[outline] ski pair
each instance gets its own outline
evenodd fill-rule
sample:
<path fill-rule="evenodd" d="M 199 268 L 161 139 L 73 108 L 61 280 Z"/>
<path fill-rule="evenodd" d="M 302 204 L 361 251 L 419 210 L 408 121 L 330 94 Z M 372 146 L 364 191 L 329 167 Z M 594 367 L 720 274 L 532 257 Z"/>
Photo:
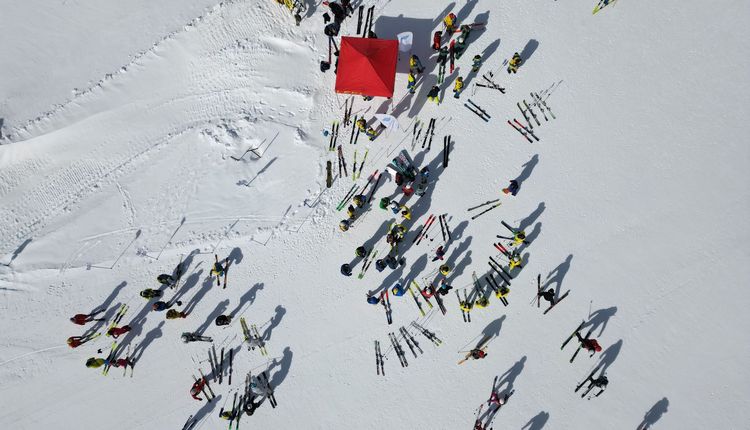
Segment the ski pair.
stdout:
<path fill-rule="evenodd" d="M 351 97 L 347 100 L 345 100 L 344 107 L 344 118 L 343 123 L 346 128 L 351 122 L 351 112 L 353 108 L 354 101 L 354 97 Z"/>
<path fill-rule="evenodd" d="M 354 162 L 353 167 L 353 180 L 356 180 L 355 181 L 359 179 L 369 152 L 369 148 L 367 148 L 365 152 L 365 154 L 358 168 L 356 163 L 357 161 L 357 151 L 355 150 Z"/>
<path fill-rule="evenodd" d="M 490 266 L 506 283 L 510 285 L 512 277 L 491 255 L 488 262 Z"/>
<path fill-rule="evenodd" d="M 428 124 L 428 127 L 425 133 L 423 142 L 421 148 L 425 150 L 425 146 L 427 143 L 427 150 L 428 152 L 431 148 L 432 136 L 434 136 L 434 129 L 436 120 L 435 118 L 431 118 Z M 428 142 L 428 137 L 429 139 L 429 145 Z"/>
<path fill-rule="evenodd" d="M 521 134 L 529 143 L 534 143 L 528 136 L 532 136 L 538 143 L 539 139 L 531 130 L 527 128 L 522 124 L 515 118 L 512 118 L 515 124 L 508 120 L 508 124 Z"/>
<path fill-rule="evenodd" d="M 413 326 L 421 332 L 427 338 L 437 346 L 441 346 L 442 342 L 435 334 L 435 333 L 430 331 L 414 321 L 412 321 L 411 324 Z"/>
<path fill-rule="evenodd" d="M 413 298 L 419 310 L 421 315 L 424 317 L 426 314 L 424 310 L 420 301 L 418 300 L 411 287 L 411 285 L 410 284 L 407 288 L 410 294 Z"/>
<path fill-rule="evenodd" d="M 354 184 L 337 206 L 337 211 L 341 211 L 346 205 L 351 198 L 355 195 L 358 190 L 357 186 L 358 185 Z"/>
<path fill-rule="evenodd" d="M 374 16 L 374 10 L 375 6 L 373 5 L 367 9 L 367 11 L 364 23 L 364 28 L 362 34 L 362 38 L 369 38 L 370 33 L 372 32 L 372 28 Z"/>
<path fill-rule="evenodd" d="M 418 140 L 424 126 L 424 124 L 418 117 L 415 121 L 413 126 L 412 139 L 411 144 L 412 142 L 412 151 L 416 150 L 415 149 L 416 143 Z"/>
<path fill-rule="evenodd" d="M 413 244 L 419 245 L 419 244 L 424 236 L 425 237 L 427 232 L 432 225 L 435 219 L 435 215 L 431 214 L 425 223 L 422 228 L 414 239 Z"/>
<path fill-rule="evenodd" d="M 498 298 L 506 307 L 509 303 L 506 297 L 510 291 L 506 285 L 499 285 L 490 272 L 485 277 L 486 280 L 491 289 L 493 290 Z"/>
<path fill-rule="evenodd" d="M 474 113 L 486 122 L 488 122 L 491 117 L 486 111 L 470 99 L 468 99 L 468 104 L 464 103 L 465 107 Z"/>
<path fill-rule="evenodd" d="M 358 276 L 358 279 L 362 279 L 372 263 L 373 260 L 375 260 L 378 252 L 378 250 L 375 250 L 371 249 L 368 253 L 363 262 L 363 266 Z"/>
<path fill-rule="evenodd" d="M 344 175 L 348 177 L 347 167 L 346 164 L 343 153 L 342 145 L 338 145 L 338 159 L 339 173 L 339 177 L 342 177 L 342 165 L 343 167 L 343 171 Z M 355 161 L 356 159 L 356 150 L 355 152 Z M 355 172 L 353 170 L 353 178 L 354 176 Z M 356 168 L 355 164 L 352 169 Z"/>
<path fill-rule="evenodd" d="M 388 294 L 388 289 L 385 289 L 385 291 L 381 293 L 381 302 L 384 308 L 388 325 L 391 325 L 393 321 L 392 320 L 392 310 Z"/>
<path fill-rule="evenodd" d="M 551 111 L 544 100 L 540 96 L 538 93 L 529 93 L 532 98 L 533 102 L 532 104 L 537 106 L 544 115 L 546 122 L 548 119 L 545 113 L 545 109 L 549 113 L 552 119 L 556 119 L 555 115 Z"/>
<path fill-rule="evenodd" d="M 543 313 L 545 315 L 560 302 L 569 295 L 570 291 L 569 289 L 567 292 L 566 292 L 558 299 L 546 309 Z"/>
<path fill-rule="evenodd" d="M 337 144 L 337 140 L 339 128 L 339 123 L 336 119 L 335 121 L 333 121 L 330 135 L 329 146 L 329 151 L 334 152 Z"/>
<path fill-rule="evenodd" d="M 414 337 L 408 332 L 404 326 L 401 326 L 399 329 L 400 334 L 413 354 L 416 359 L 417 355 L 414 348 L 418 349 L 421 355 L 423 351 Z"/>
<path fill-rule="evenodd" d="M 380 344 L 378 340 L 375 340 L 374 343 L 375 347 L 376 363 L 376 373 L 379 375 L 385 376 L 383 358 L 380 347 Z"/>
<path fill-rule="evenodd" d="M 489 207 L 481 212 L 471 217 L 471 221 L 476 219 L 482 215 L 500 206 L 502 204 L 498 199 L 493 201 L 489 201 L 481 205 L 471 208 L 468 209 L 468 211 L 478 208 L 491 203 L 498 202 L 493 205 Z"/>
<path fill-rule="evenodd" d="M 203 373 L 201 369 L 198 369 L 200 375 L 203 382 L 203 386 L 201 389 L 201 391 L 206 398 L 208 402 L 212 401 L 216 397 L 210 386 L 209 382 Z M 200 380 L 193 374 L 192 376 L 195 382 L 197 382 Z M 206 390 L 207 387 L 208 393 Z"/>
<path fill-rule="evenodd" d="M 500 87 L 496 87 L 491 85 L 488 85 L 480 83 L 476 83 L 476 86 L 481 87 L 493 89 L 498 90 L 502 93 L 504 94 L 505 93 L 505 89 Z"/>
<path fill-rule="evenodd" d="M 443 167 L 444 169 L 448 167 L 449 159 L 449 154 L 452 135 L 448 135 L 444 137 L 443 162 Z"/>
<path fill-rule="evenodd" d="M 541 126 L 541 124 L 535 112 L 529 106 L 525 99 L 523 101 L 522 99 L 524 106 L 525 106 L 527 111 L 531 114 L 534 120 L 537 124 L 537 126 Z M 531 125 L 530 121 L 529 124 L 530 125 Z"/>
<path fill-rule="evenodd" d="M 408 367 L 408 363 L 404 352 L 397 338 L 393 332 L 389 332 L 389 337 L 394 350 L 396 353 L 400 363 L 402 367 Z"/>
<path fill-rule="evenodd" d="M 441 214 L 440 216 L 439 214 L 439 219 L 441 227 L 441 230 L 443 241 L 446 242 L 446 235 L 448 241 L 452 240 L 451 233 L 448 226 L 446 216 L 446 214 Z"/>
<path fill-rule="evenodd" d="M 464 322 L 471 322 L 470 312 L 471 308 L 471 304 L 468 300 L 467 294 L 464 290 L 464 300 L 462 300 L 459 294 L 458 290 L 455 290 L 456 294 L 462 314 Z"/>

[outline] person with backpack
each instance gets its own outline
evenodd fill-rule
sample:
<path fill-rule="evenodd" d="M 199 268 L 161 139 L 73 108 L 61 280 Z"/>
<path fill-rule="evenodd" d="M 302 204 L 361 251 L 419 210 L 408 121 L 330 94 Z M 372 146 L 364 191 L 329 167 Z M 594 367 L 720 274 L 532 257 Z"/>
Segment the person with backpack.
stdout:
<path fill-rule="evenodd" d="M 157 290 L 149 288 L 140 291 L 140 296 L 148 300 L 155 298 L 161 298 L 163 294 L 162 290 Z"/>
<path fill-rule="evenodd" d="M 454 93 L 454 97 L 458 99 L 464 87 L 464 83 L 463 78 L 459 76 L 456 80 L 453 91 Z"/>
<path fill-rule="evenodd" d="M 439 105 L 440 103 L 440 97 L 439 99 L 440 91 L 440 87 L 438 86 L 433 86 L 430 90 L 427 95 L 427 99 L 430 101 L 434 101 L 435 103 Z"/>
<path fill-rule="evenodd" d="M 84 325 L 89 322 L 96 321 L 105 321 L 104 317 L 99 319 L 93 318 L 98 314 L 105 311 L 107 309 L 102 309 L 93 312 L 89 314 L 77 314 L 70 318 L 70 321 L 78 325 Z"/>
<path fill-rule="evenodd" d="M 115 339 L 119 338 L 122 335 L 127 333 L 132 330 L 131 329 L 131 328 L 129 325 L 127 325 L 120 327 L 114 327 L 110 328 L 107 332 L 107 335 L 112 337 Z"/>
<path fill-rule="evenodd" d="M 508 66 L 507 70 L 510 75 L 511 71 L 513 74 L 517 73 L 518 69 L 522 63 L 522 59 L 519 53 L 515 52 L 512 58 L 508 64 Z"/>

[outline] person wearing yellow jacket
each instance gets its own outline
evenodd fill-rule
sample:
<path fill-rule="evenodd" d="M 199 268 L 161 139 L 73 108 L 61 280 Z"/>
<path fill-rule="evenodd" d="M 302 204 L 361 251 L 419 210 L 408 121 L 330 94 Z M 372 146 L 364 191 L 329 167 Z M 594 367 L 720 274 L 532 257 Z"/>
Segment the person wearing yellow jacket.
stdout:
<path fill-rule="evenodd" d="M 518 52 L 515 52 L 512 58 L 509 63 L 507 70 L 510 75 L 511 71 L 512 73 L 516 73 L 522 62 L 522 58 Z"/>
<path fill-rule="evenodd" d="M 450 13 L 444 18 L 443 23 L 445 25 L 446 31 L 449 34 L 454 32 L 456 27 L 457 22 L 457 18 L 455 14 L 451 13 Z"/>
<path fill-rule="evenodd" d="M 456 80 L 453 91 L 454 92 L 454 96 L 455 98 L 459 98 L 459 96 L 464 86 L 463 78 L 459 76 Z"/>
<path fill-rule="evenodd" d="M 415 94 L 416 80 L 417 80 L 416 75 L 412 72 L 411 71 L 408 75 L 407 80 L 408 80 L 407 85 L 408 92 L 411 94 Z"/>

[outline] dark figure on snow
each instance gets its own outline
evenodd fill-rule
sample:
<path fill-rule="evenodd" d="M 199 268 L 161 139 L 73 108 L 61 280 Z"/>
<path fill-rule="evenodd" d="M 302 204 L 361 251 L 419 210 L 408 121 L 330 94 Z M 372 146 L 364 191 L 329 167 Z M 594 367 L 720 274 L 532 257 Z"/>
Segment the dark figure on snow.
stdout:
<path fill-rule="evenodd" d="M 98 337 L 96 333 L 88 336 L 73 336 L 68 338 L 67 341 L 68 346 L 72 348 L 76 348 L 81 345 L 82 345 L 95 338 Z"/>
<path fill-rule="evenodd" d="M 212 342 L 212 337 L 202 336 L 197 333 L 193 333 L 185 332 L 186 333 L 182 333 L 181 338 L 184 344 L 185 343 L 195 342 L 197 341 Z"/>
<path fill-rule="evenodd" d="M 84 325 L 89 322 L 94 321 L 103 321 L 106 319 L 95 319 L 94 317 L 99 313 L 104 312 L 105 309 L 101 309 L 93 312 L 89 314 L 77 314 L 73 317 L 70 318 L 70 321 L 78 325 Z"/>
<path fill-rule="evenodd" d="M 336 2 L 332 1 L 327 3 L 334 17 L 334 22 L 340 24 L 343 22 L 347 15 L 344 7 Z M 348 7 L 351 8 L 351 6 Z"/>
<path fill-rule="evenodd" d="M 583 338 L 578 331 L 575 334 L 582 347 L 588 351 L 592 352 L 592 356 L 596 352 L 601 352 L 602 348 L 596 339 Z"/>
<path fill-rule="evenodd" d="M 182 319 L 186 318 L 188 314 L 187 313 L 182 311 L 178 311 L 175 309 L 169 309 L 166 314 L 166 319 Z"/>
<path fill-rule="evenodd" d="M 513 56 L 509 63 L 507 70 L 510 75 L 511 71 L 512 73 L 516 73 L 522 62 L 522 58 L 518 52 L 516 52 Z"/>
<path fill-rule="evenodd" d="M 215 325 L 220 326 L 225 326 L 230 324 L 232 320 L 230 316 L 224 315 L 219 315 L 215 320 Z"/>
<path fill-rule="evenodd" d="M 191 397 L 195 399 L 195 400 L 202 401 L 203 399 L 197 396 L 203 391 L 205 383 L 205 381 L 202 377 L 201 379 L 195 381 L 190 390 Z"/>
<path fill-rule="evenodd" d="M 140 292 L 140 296 L 146 299 L 158 298 L 162 297 L 163 293 L 161 290 L 157 290 L 149 288 L 145 289 Z"/>
<path fill-rule="evenodd" d="M 254 400 L 254 396 L 247 399 L 247 400 L 244 406 L 245 413 L 248 415 L 253 415 L 254 413 L 262 403 L 263 402 L 263 398 L 259 401 L 257 403 L 252 400 Z"/>
<path fill-rule="evenodd" d="M 440 97 L 439 99 L 440 91 L 440 87 L 438 86 L 433 86 L 430 90 L 427 95 L 427 97 L 429 101 L 433 101 L 437 104 L 439 105 L 440 103 Z"/>
<path fill-rule="evenodd" d="M 477 349 L 479 348 L 471 350 L 470 354 L 471 358 L 476 360 L 485 358 L 488 354 L 482 349 Z"/>
<path fill-rule="evenodd" d="M 166 286 L 170 286 L 174 285 L 175 281 L 173 277 L 171 275 L 165 274 L 161 274 L 157 277 L 157 281 L 161 284 Z"/>
<path fill-rule="evenodd" d="M 352 270 L 350 265 L 348 264 L 343 264 L 341 267 L 341 272 L 344 276 L 348 276 L 347 277 L 352 275 Z"/>
<path fill-rule="evenodd" d="M 180 306 L 182 305 L 182 302 L 178 301 L 175 303 L 168 303 L 161 301 L 156 301 L 152 306 L 152 310 L 159 312 L 169 309 L 175 305 Z"/>
<path fill-rule="evenodd" d="M 520 188 L 520 184 L 515 180 L 510 180 L 509 185 L 508 187 L 503 189 L 502 191 L 506 194 L 510 193 L 511 195 L 516 196 Z"/>
<path fill-rule="evenodd" d="M 433 261 L 441 260 L 442 261 L 445 254 L 445 252 L 443 247 L 441 244 L 436 250 L 436 255 L 433 259 L 432 261 L 435 262 Z"/>
<path fill-rule="evenodd" d="M 538 296 L 549 302 L 551 306 L 555 304 L 556 303 L 555 298 L 555 293 L 554 289 L 551 288 L 547 290 L 539 293 L 538 292 Z"/>
<path fill-rule="evenodd" d="M 107 332 L 107 335 L 112 337 L 116 340 L 120 336 L 127 333 L 131 331 L 131 327 L 128 325 L 126 325 L 122 327 L 114 327 L 110 328 Z"/>

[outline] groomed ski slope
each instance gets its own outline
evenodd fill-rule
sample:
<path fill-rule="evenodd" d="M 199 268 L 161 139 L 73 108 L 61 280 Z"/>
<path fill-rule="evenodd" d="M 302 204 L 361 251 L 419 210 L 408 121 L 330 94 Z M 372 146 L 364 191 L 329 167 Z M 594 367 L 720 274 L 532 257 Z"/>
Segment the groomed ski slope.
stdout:
<path fill-rule="evenodd" d="M 371 148 L 360 182 L 387 163 L 401 146 L 411 149 L 411 120 L 438 118 L 432 151 L 410 153 L 419 165 L 430 163 L 432 183 L 425 198 L 411 197 L 413 226 L 406 238 L 406 266 L 398 271 L 369 269 L 363 280 L 341 277 L 338 267 L 353 260 L 356 246 L 379 242 L 393 217 L 375 206 L 348 233 L 339 232 L 336 205 L 353 183 L 347 176 L 325 189 L 325 161 L 336 161 L 322 132 L 342 116 L 343 95 L 333 95 L 335 74 L 318 70 L 328 51 L 320 17 L 327 8 L 310 6 L 299 28 L 285 9 L 271 0 L 163 2 L 158 8 L 148 2 L 87 4 L 72 0 L 53 5 L 31 0 L 6 6 L 0 19 L 0 131 L 0 328 L 0 428 L 179 429 L 191 414 L 200 419 L 198 430 L 227 426 L 218 416 L 248 373 L 269 368 L 279 407 L 264 405 L 241 427 L 269 429 L 469 429 L 496 376 L 509 372 L 515 393 L 494 419 L 495 428 L 594 429 L 635 428 L 645 420 L 655 429 L 743 429 L 750 420 L 744 401 L 750 388 L 747 298 L 740 287 L 748 284 L 748 147 L 745 143 L 748 91 L 747 5 L 725 2 L 619 0 L 592 16 L 596 2 L 376 1 L 375 33 L 383 39 L 414 31 L 415 51 L 431 75 L 406 99 L 407 56 L 401 54 L 395 98 L 401 129 L 369 143 L 360 135 L 358 155 Z M 447 213 L 454 239 L 446 250 L 454 288 L 471 287 L 473 271 L 483 277 L 496 235 L 508 233 L 499 221 L 525 226 L 533 241 L 525 250 L 527 264 L 513 281 L 507 309 L 493 298 L 488 309 L 471 311 L 472 323 L 463 323 L 454 292 L 446 296 L 447 316 L 435 310 L 422 319 L 410 295 L 392 299 L 394 325 L 387 326 L 383 308 L 365 303 L 366 292 L 425 275 L 439 266 L 431 261 L 440 239 L 411 246 L 413 231 L 431 214 Z M 107 377 L 83 365 L 87 358 L 109 350 L 109 337 L 70 350 L 64 339 L 84 332 L 67 319 L 107 303 L 111 316 L 119 302 L 131 305 L 124 321 L 134 325 L 128 341 L 139 355 L 133 378 L 114 368 Z M 486 30 L 475 30 L 456 73 L 447 76 L 441 106 L 424 100 L 437 72 L 429 43 L 443 16 L 451 10 L 464 22 L 487 21 Z M 207 373 L 206 343 L 181 344 L 179 333 L 203 329 L 219 348 L 235 348 L 233 386 L 211 384 L 219 399 L 209 404 L 192 400 L 188 392 L 198 368 Z M 184 258 L 191 261 L 178 294 L 194 308 L 186 320 L 166 320 L 137 295 Z M 540 142 L 529 145 L 505 120 L 521 117 L 515 103 L 558 82 L 546 101 L 558 119 L 533 125 Z M 411 329 L 424 352 L 415 359 L 402 340 L 409 366 L 401 369 L 387 336 L 416 319 L 444 341 L 439 348 Z M 558 346 L 589 315 L 606 315 L 594 334 L 605 350 L 602 357 L 581 353 L 570 365 L 574 345 Z M 545 316 L 532 304 L 537 273 L 571 294 Z M 602 359 L 611 384 L 601 397 L 585 400 L 572 390 Z M 270 357 L 240 348 L 239 313 L 265 334 Z M 467 77 L 473 55 L 485 51 L 481 73 L 492 70 L 507 94 L 473 86 L 479 76 Z M 233 259 L 226 290 L 207 279 L 215 254 Z M 481 335 L 497 331 L 484 360 L 456 364 Z M 508 76 L 499 65 L 534 39 L 538 44 L 516 75 Z M 356 99 L 354 113 L 392 112 L 389 101 Z M 498 197 L 503 205 L 473 221 L 467 208 Z M 385 377 L 376 376 L 373 340 L 379 340 L 386 355 Z M 525 169 L 528 175 L 515 198 L 499 191 Z M 487 124 L 461 105 L 470 97 L 493 117 Z M 448 169 L 442 169 L 441 141 L 449 133 L 454 141 Z M 468 86 L 458 101 L 450 91 L 457 74 L 465 77 Z M 217 315 L 235 311 L 235 323 L 225 329 L 211 323 Z M 355 151 L 343 126 L 339 137 L 349 164 Z M 375 199 L 392 194 L 396 184 L 390 178 L 382 183 Z M 356 17 L 345 22 L 342 35 L 356 32 Z M 259 146 L 262 156 L 231 159 Z"/>

